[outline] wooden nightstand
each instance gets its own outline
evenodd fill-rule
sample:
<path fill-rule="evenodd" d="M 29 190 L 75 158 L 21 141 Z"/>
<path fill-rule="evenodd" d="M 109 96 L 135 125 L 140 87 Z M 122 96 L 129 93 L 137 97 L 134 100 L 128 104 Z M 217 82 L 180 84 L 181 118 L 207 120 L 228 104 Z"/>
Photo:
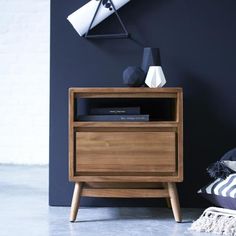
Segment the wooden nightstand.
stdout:
<path fill-rule="evenodd" d="M 181 217 L 178 196 L 175 183 L 183 181 L 183 96 L 181 88 L 160 88 L 156 89 L 144 88 L 71 88 L 69 91 L 69 180 L 76 183 L 75 185 L 71 207 L 70 221 L 75 221 L 81 196 L 97 197 L 146 198 L 167 198 L 167 203 L 171 204 L 175 220 L 180 223 Z M 150 121 L 146 122 L 83 122 L 78 119 L 78 114 L 86 114 L 87 110 L 92 106 L 140 106 L 142 111 L 146 114 L 150 114 Z"/>

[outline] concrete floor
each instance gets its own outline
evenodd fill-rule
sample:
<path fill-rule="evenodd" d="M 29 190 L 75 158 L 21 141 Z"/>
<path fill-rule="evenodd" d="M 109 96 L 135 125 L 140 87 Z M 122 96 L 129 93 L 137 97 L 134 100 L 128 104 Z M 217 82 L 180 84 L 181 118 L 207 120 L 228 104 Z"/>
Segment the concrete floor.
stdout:
<path fill-rule="evenodd" d="M 69 223 L 68 218 L 70 209 L 67 207 L 48 207 L 48 167 L 16 166 L 12 166 L 0 165 L 0 236 L 7 236 L 15 235 L 26 236 L 36 236 L 58 235 L 101 236 L 165 236 L 169 235 L 173 236 L 182 235 L 204 236 L 210 234 L 200 233 L 195 233 L 188 231 L 192 221 L 198 218 L 202 211 L 201 209 L 183 209 L 183 223 L 175 223 L 172 213 L 170 209 L 154 208 L 83 208 L 79 210 L 78 218 L 76 223 Z"/>

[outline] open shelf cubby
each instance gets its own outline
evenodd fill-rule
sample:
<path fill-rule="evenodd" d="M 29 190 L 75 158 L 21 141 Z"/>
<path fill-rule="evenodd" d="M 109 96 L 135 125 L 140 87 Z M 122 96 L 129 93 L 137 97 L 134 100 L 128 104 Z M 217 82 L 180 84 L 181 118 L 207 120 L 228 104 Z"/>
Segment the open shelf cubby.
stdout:
<path fill-rule="evenodd" d="M 149 121 L 176 121 L 176 98 L 81 98 L 77 97 L 75 105 L 76 110 L 74 119 L 76 121 L 80 121 L 79 117 L 85 115 L 90 115 L 91 109 L 98 108 L 113 108 L 120 107 L 118 108 L 135 107 L 139 107 L 142 115 L 149 115 Z"/>

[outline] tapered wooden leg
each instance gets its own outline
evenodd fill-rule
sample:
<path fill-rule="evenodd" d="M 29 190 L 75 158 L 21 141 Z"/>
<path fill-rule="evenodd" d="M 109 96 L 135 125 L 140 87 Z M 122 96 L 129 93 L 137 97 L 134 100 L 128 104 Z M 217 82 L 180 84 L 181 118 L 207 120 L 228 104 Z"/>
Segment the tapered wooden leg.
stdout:
<path fill-rule="evenodd" d="M 74 222 L 76 219 L 79 206 L 81 193 L 82 189 L 82 183 L 75 183 L 75 184 L 72 200 L 71 206 L 70 219 L 71 222 Z"/>
<path fill-rule="evenodd" d="M 182 218 L 180 208 L 178 195 L 176 185 L 175 183 L 168 183 L 168 187 L 170 198 L 170 200 L 171 204 L 174 217 L 176 222 L 181 222 L 182 220 Z"/>
<path fill-rule="evenodd" d="M 168 208 L 171 208 L 170 198 L 168 197 L 166 198 L 164 199 L 166 199 L 166 203 Z M 163 183 L 163 188 L 168 190 L 168 184 L 167 183 Z"/>

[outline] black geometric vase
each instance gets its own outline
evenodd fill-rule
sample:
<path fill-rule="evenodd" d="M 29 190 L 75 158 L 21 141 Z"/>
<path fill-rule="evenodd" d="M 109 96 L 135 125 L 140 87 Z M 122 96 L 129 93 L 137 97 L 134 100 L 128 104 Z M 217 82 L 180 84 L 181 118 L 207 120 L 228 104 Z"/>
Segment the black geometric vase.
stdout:
<path fill-rule="evenodd" d="M 159 48 L 157 48 L 145 47 L 143 51 L 143 58 L 141 67 L 144 72 L 147 73 L 150 66 L 161 66 L 161 64 L 160 53 Z"/>

